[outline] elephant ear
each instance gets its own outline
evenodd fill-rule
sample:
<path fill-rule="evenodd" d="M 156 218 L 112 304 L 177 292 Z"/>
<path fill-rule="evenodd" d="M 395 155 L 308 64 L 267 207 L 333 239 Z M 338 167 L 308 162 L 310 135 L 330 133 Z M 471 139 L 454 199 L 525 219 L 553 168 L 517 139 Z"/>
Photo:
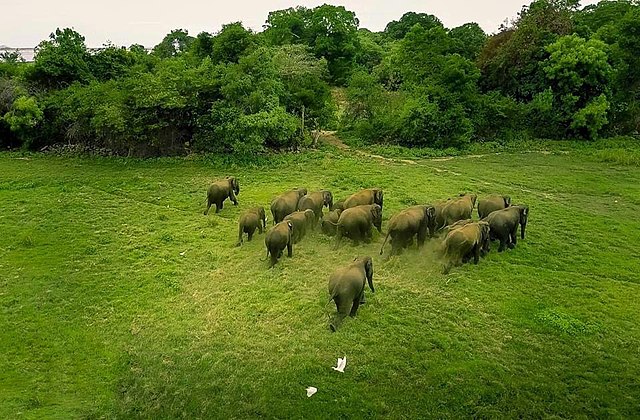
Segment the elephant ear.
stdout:
<path fill-rule="evenodd" d="M 505 205 L 505 208 L 510 206 L 511 204 L 511 197 L 509 196 L 503 196 L 504 201 Z"/>
<path fill-rule="evenodd" d="M 290 231 L 294 230 L 293 229 L 293 225 L 291 221 L 288 221 L 286 222 Z"/>

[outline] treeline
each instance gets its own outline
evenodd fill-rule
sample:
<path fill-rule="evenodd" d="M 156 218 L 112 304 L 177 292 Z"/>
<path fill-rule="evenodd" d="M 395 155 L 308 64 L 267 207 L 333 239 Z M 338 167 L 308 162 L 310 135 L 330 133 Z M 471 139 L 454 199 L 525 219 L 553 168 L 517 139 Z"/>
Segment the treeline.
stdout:
<path fill-rule="evenodd" d="M 149 52 L 139 45 L 123 48 L 111 45 L 90 54 L 81 35 L 71 29 L 57 30 L 37 47 L 35 63 L 21 63 L 10 53 L 0 58 L 0 145 L 36 149 L 55 143 L 69 143 L 109 149 L 124 154 L 147 155 L 180 154 L 189 151 L 251 153 L 267 149 L 294 148 L 311 143 L 311 131 L 322 128 L 339 129 L 368 142 L 420 147 L 461 147 L 475 141 L 551 138 L 592 139 L 603 136 L 638 133 L 640 129 L 640 3 L 636 0 L 606 1 L 581 9 L 576 0 L 536 0 L 520 12 L 517 18 L 489 37 L 475 22 L 448 30 L 436 16 L 409 12 L 377 33 L 360 28 L 356 15 L 342 7 L 324 5 L 311 9 L 300 7 L 269 13 L 263 32 L 255 33 L 236 23 L 226 25 L 216 34 L 203 32 L 192 38 L 185 30 L 174 30 Z"/>

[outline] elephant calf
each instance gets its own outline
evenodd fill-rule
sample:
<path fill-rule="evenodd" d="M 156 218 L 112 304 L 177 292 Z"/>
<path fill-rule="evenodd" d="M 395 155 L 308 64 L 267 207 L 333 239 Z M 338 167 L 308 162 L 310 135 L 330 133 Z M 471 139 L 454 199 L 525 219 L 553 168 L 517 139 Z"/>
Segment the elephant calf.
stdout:
<path fill-rule="evenodd" d="M 442 207 L 441 214 L 444 221 L 444 225 L 447 226 L 464 219 L 470 219 L 477 199 L 476 194 L 466 194 L 457 199 L 449 201 Z"/>
<path fill-rule="evenodd" d="M 447 261 L 445 265 L 445 273 L 447 273 L 452 266 L 457 266 L 468 261 L 473 257 L 474 264 L 478 264 L 482 250 L 488 249 L 489 243 L 489 232 L 490 228 L 487 222 L 482 221 L 471 223 L 450 231 L 446 236 L 442 245 L 442 251 Z"/>
<path fill-rule="evenodd" d="M 293 243 L 292 237 L 293 225 L 291 221 L 285 221 L 277 224 L 268 232 L 265 238 L 265 244 L 267 251 L 267 258 L 271 257 L 270 263 L 270 267 L 273 267 L 281 256 L 286 247 L 288 252 L 288 257 L 292 257 Z"/>
<path fill-rule="evenodd" d="M 272 200 L 270 208 L 273 216 L 273 223 L 276 224 L 281 222 L 288 215 L 296 211 L 299 200 L 308 193 L 306 188 L 296 188 L 281 195 Z"/>
<path fill-rule="evenodd" d="M 313 210 L 309 209 L 303 211 L 297 211 L 292 213 L 288 215 L 283 219 L 286 221 L 290 221 L 293 225 L 293 242 L 298 243 L 306 234 L 306 233 L 312 229 L 315 223 L 315 214 Z"/>
<path fill-rule="evenodd" d="M 341 212 L 342 214 L 342 209 L 335 209 L 323 216 L 321 223 L 321 229 L 324 234 L 330 236 L 335 236 L 337 232 L 337 225 Z"/>
<path fill-rule="evenodd" d="M 511 199 L 509 196 L 495 195 L 491 195 L 479 200 L 477 208 L 479 218 L 482 219 L 489 215 L 491 212 L 502 209 L 507 208 L 511 205 Z"/>
<path fill-rule="evenodd" d="M 309 209 L 313 210 L 315 216 L 315 220 L 316 224 L 323 216 L 322 209 L 324 205 L 331 210 L 333 209 L 333 196 L 331 192 L 327 190 L 321 190 L 323 191 L 314 192 L 301 197 L 298 203 L 298 210 L 303 211 Z"/>
<path fill-rule="evenodd" d="M 329 302 L 334 301 L 337 309 L 337 315 L 334 320 L 330 323 L 330 328 L 335 332 L 345 317 L 349 315 L 354 318 L 360 305 L 365 303 L 365 286 L 367 281 L 372 292 L 374 292 L 373 279 L 373 265 L 371 257 L 357 257 L 349 264 L 334 271 L 330 276 L 328 288 L 330 296 Z"/>
<path fill-rule="evenodd" d="M 347 236 L 354 240 L 355 244 L 358 246 L 361 240 L 370 241 L 372 237 L 371 230 L 374 225 L 381 234 L 382 216 L 382 208 L 377 204 L 371 205 L 364 205 L 346 209 L 341 213 L 337 223 L 336 244 L 335 248 L 338 248 L 342 237 Z"/>
<path fill-rule="evenodd" d="M 383 193 L 382 189 L 378 188 L 373 188 L 371 189 L 366 189 L 353 194 L 345 200 L 344 199 L 343 208 L 346 209 L 352 208 L 356 206 L 378 204 L 382 209 L 383 205 Z"/>
<path fill-rule="evenodd" d="M 525 205 L 517 205 L 493 212 L 483 219 L 490 225 L 490 233 L 491 239 L 498 239 L 500 242 L 499 252 L 504 251 L 505 247 L 514 248 L 517 242 L 517 234 L 518 224 L 521 228 L 521 238 L 524 239 L 526 226 L 528 221 L 529 207 Z"/>
<path fill-rule="evenodd" d="M 413 237 L 417 235 L 418 248 L 422 247 L 428 235 L 429 229 L 433 230 L 435 225 L 435 208 L 430 205 L 421 205 L 408 208 L 393 216 L 389 222 L 387 235 L 380 251 L 381 256 L 387 241 L 391 237 L 392 246 L 391 255 L 397 254 L 404 248 L 409 246 L 413 242 Z"/>
<path fill-rule="evenodd" d="M 240 191 L 239 183 L 235 177 L 228 177 L 223 180 L 218 181 L 214 183 L 208 188 L 207 197 L 207 208 L 203 215 L 207 215 L 212 205 L 216 204 L 216 214 L 222 210 L 224 201 L 228 198 L 237 206 L 238 202 L 236 196 Z"/>
<path fill-rule="evenodd" d="M 266 215 L 264 207 L 255 207 L 244 212 L 239 219 L 238 241 L 237 246 L 241 245 L 243 241 L 243 235 L 245 232 L 248 236 L 248 241 L 251 241 L 256 229 L 262 234 L 266 228 Z"/>

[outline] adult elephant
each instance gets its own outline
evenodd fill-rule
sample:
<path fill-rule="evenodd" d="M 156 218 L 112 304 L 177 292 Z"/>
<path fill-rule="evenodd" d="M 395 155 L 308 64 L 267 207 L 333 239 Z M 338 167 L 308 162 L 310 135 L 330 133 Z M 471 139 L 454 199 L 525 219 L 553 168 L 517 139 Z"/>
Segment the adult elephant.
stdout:
<path fill-rule="evenodd" d="M 326 235 L 331 236 L 335 236 L 337 232 L 337 225 L 340 215 L 343 210 L 341 209 L 334 209 L 322 217 L 321 224 L 321 231 Z"/>
<path fill-rule="evenodd" d="M 300 199 L 298 203 L 298 210 L 303 211 L 309 209 L 313 210 L 315 216 L 315 220 L 316 224 L 323 216 L 322 209 L 325 205 L 329 210 L 333 210 L 333 196 L 331 192 L 327 190 L 322 190 L 317 192 L 313 192 L 302 197 Z"/>
<path fill-rule="evenodd" d="M 417 236 L 418 249 L 422 247 L 430 230 L 433 230 L 435 225 L 435 208 L 430 205 L 419 205 L 408 208 L 393 216 L 389 222 L 387 229 L 387 234 L 380 251 L 381 256 L 387 241 L 390 236 L 392 246 L 391 255 L 397 254 L 403 249 L 412 243 L 414 236 Z"/>
<path fill-rule="evenodd" d="M 237 206 L 238 202 L 236 196 L 240 193 L 239 181 L 234 177 L 227 177 L 224 179 L 216 182 L 210 185 L 207 194 L 207 208 L 204 213 L 204 215 L 208 215 L 211 205 L 216 204 L 216 214 L 222 210 L 224 201 L 228 198 Z"/>
<path fill-rule="evenodd" d="M 490 227 L 490 231 L 491 239 L 498 239 L 500 242 L 499 252 L 503 252 L 506 247 L 513 248 L 517 245 L 517 234 L 518 224 L 521 228 L 521 238 L 524 239 L 526 226 L 528 221 L 529 207 L 525 205 L 516 205 L 500 210 L 494 211 L 482 220 L 487 222 Z"/>
<path fill-rule="evenodd" d="M 294 229 L 291 221 L 285 221 L 277 224 L 268 232 L 265 238 L 265 244 L 267 252 L 266 256 L 267 258 L 271 257 L 270 267 L 273 267 L 281 256 L 286 247 L 288 252 L 288 257 L 292 257 L 293 243 L 292 234 Z"/>
<path fill-rule="evenodd" d="M 281 195 L 273 199 L 270 206 L 273 217 L 273 223 L 276 224 L 284 220 L 285 217 L 297 210 L 297 205 L 301 197 L 307 194 L 307 188 L 296 188 Z"/>
<path fill-rule="evenodd" d="M 479 218 L 482 219 L 489 215 L 491 212 L 502 209 L 507 208 L 511 205 L 511 199 L 509 196 L 497 195 L 494 194 L 479 200 L 477 208 Z"/>
<path fill-rule="evenodd" d="M 457 266 L 474 258 L 474 264 L 478 264 L 481 252 L 488 249 L 490 237 L 490 227 L 488 223 L 484 221 L 479 222 L 471 223 L 450 231 L 446 236 L 442 245 L 442 250 L 446 260 L 445 267 L 445 274 L 449 271 L 452 266 Z"/>
<path fill-rule="evenodd" d="M 336 243 L 335 248 L 337 249 L 343 236 L 353 239 L 357 246 L 362 240 L 369 241 L 372 239 L 371 229 L 374 225 L 381 234 L 382 216 L 382 208 L 377 204 L 371 205 L 364 205 L 346 209 L 341 213 L 337 224 L 336 239 Z"/>
<path fill-rule="evenodd" d="M 237 246 L 241 245 L 243 241 L 243 235 L 245 232 L 248 236 L 248 241 L 251 241 L 254 233 L 257 229 L 261 235 L 266 228 L 266 215 L 264 207 L 255 207 L 244 212 L 241 216 L 238 224 L 239 228 L 238 235 L 238 241 Z"/>
<path fill-rule="evenodd" d="M 458 221 L 471 218 L 471 215 L 477 199 L 476 194 L 466 194 L 458 198 L 450 201 L 441 208 L 441 216 L 444 221 L 444 225 L 447 226 L 452 224 Z"/>
<path fill-rule="evenodd" d="M 365 304 L 365 287 L 367 282 L 372 292 L 375 292 L 373 282 L 373 263 L 371 257 L 365 257 L 357 257 L 349 264 L 334 271 L 331 275 L 329 281 L 328 288 L 330 296 L 329 302 L 334 301 L 337 309 L 337 316 L 330 323 L 331 330 L 335 332 L 347 315 L 355 317 L 360 304 Z"/>
<path fill-rule="evenodd" d="M 343 209 L 347 209 L 363 205 L 367 205 L 378 204 L 382 209 L 383 205 L 383 193 L 382 189 L 378 188 L 372 188 L 368 189 L 362 190 L 352 195 L 345 200 L 343 204 Z"/>
<path fill-rule="evenodd" d="M 315 214 L 312 209 L 308 209 L 304 211 L 297 211 L 292 213 L 288 215 L 283 219 L 286 221 L 290 221 L 293 225 L 293 240 L 294 244 L 299 242 L 306 234 L 308 231 L 312 230 L 315 223 Z"/>

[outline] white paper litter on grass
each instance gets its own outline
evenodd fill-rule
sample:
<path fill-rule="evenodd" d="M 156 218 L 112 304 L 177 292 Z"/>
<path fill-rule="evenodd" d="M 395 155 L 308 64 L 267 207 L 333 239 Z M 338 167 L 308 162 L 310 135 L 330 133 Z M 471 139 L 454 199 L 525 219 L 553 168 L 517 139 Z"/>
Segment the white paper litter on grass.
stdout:
<path fill-rule="evenodd" d="M 343 358 L 338 358 L 337 362 L 337 366 L 332 368 L 332 369 L 342 373 L 344 373 L 344 370 L 346 366 L 346 360 L 347 362 L 346 356 Z"/>
<path fill-rule="evenodd" d="M 306 389 L 307 393 L 307 397 L 311 397 L 312 396 L 317 392 L 317 388 L 313 387 L 309 387 L 307 388 Z"/>

